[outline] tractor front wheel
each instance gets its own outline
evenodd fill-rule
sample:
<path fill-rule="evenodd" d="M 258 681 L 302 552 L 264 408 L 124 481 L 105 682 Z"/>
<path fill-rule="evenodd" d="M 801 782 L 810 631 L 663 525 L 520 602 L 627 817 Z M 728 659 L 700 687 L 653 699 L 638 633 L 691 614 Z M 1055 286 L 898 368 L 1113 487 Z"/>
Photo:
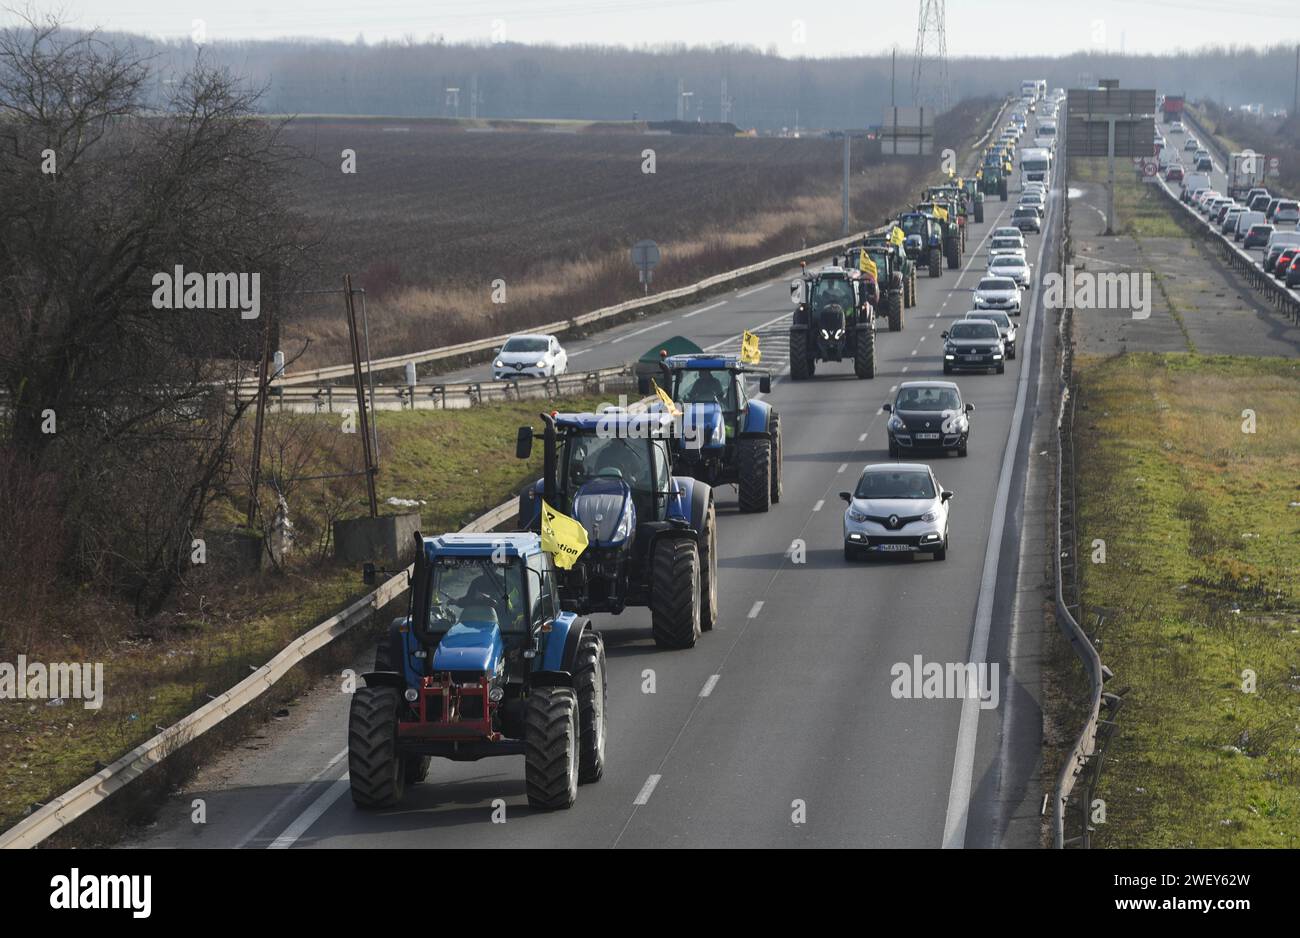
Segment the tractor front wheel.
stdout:
<path fill-rule="evenodd" d="M 772 440 L 766 437 L 740 439 L 738 447 L 738 490 L 740 510 L 745 513 L 766 512 L 770 509 L 772 480 Z"/>
<path fill-rule="evenodd" d="M 525 775 L 527 798 L 531 808 L 543 810 L 567 809 L 575 803 L 579 781 L 579 708 L 577 696 L 572 688 L 547 686 L 533 688 L 527 699 L 525 718 Z"/>
<path fill-rule="evenodd" d="M 949 269 L 958 269 L 960 266 L 960 243 L 959 238 L 955 237 L 949 239 L 945 246 L 948 265 Z"/>
<path fill-rule="evenodd" d="M 702 631 L 711 631 L 718 618 L 716 511 L 712 493 L 710 493 L 700 540 L 701 598 L 700 624 Z"/>
<path fill-rule="evenodd" d="M 854 369 L 856 377 L 862 379 L 869 379 L 874 378 L 876 364 L 875 333 L 871 324 L 856 327 L 856 339 L 854 353 Z"/>
<path fill-rule="evenodd" d="M 601 635 L 588 627 L 579 638 L 573 682 L 579 708 L 579 783 L 597 782 L 603 775 L 605 760 L 607 713 L 607 678 L 605 652 Z"/>
<path fill-rule="evenodd" d="M 930 248 L 929 259 L 929 276 L 932 278 L 940 277 L 942 273 L 942 252 L 938 246 Z"/>
<path fill-rule="evenodd" d="M 984 206 L 983 201 L 977 201 L 974 208 L 975 220 L 976 224 L 982 224 L 984 221 Z"/>
<path fill-rule="evenodd" d="M 1005 177 L 999 181 L 998 187 L 999 197 L 1002 202 L 1006 202 L 1008 199 L 1008 184 Z"/>
<path fill-rule="evenodd" d="M 888 316 L 891 332 L 897 332 L 903 330 L 903 297 L 901 291 L 891 291 L 888 307 Z"/>
<path fill-rule="evenodd" d="M 809 335 L 806 327 L 793 327 L 790 333 L 790 367 L 792 380 L 805 380 L 811 376 L 814 368 L 809 350 Z"/>
<path fill-rule="evenodd" d="M 700 557 L 696 543 L 692 540 L 663 537 L 655 545 L 654 550 L 651 595 L 652 635 L 658 647 L 680 649 L 693 647 L 700 636 L 700 598 L 701 590 Z"/>
<path fill-rule="evenodd" d="M 398 753 L 396 736 L 400 698 L 397 688 L 386 686 L 368 687 L 356 689 L 350 704 L 348 746 L 350 791 L 355 805 L 367 809 L 382 809 L 396 806 L 402 800 L 408 775 L 403 757 Z"/>
<path fill-rule="evenodd" d="M 770 420 L 770 431 L 772 444 L 771 499 L 772 504 L 779 503 L 782 493 L 782 441 L 778 413 L 772 412 Z"/>

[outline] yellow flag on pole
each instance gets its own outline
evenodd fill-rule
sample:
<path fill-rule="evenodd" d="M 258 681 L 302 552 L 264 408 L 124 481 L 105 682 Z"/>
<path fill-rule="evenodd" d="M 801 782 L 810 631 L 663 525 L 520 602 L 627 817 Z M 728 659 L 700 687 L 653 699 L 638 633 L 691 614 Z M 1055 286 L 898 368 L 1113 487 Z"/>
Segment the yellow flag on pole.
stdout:
<path fill-rule="evenodd" d="M 570 569 L 588 545 L 588 535 L 584 528 L 575 520 L 552 508 L 547 502 L 543 500 L 540 526 L 543 551 L 553 554 L 555 565 L 561 569 Z"/>
<path fill-rule="evenodd" d="M 941 206 L 935 205 L 933 208 L 933 213 L 938 220 L 946 221 L 948 218 L 948 213 L 946 209 Z"/>
<path fill-rule="evenodd" d="M 743 334 L 740 357 L 741 362 L 749 364 L 758 364 L 760 360 L 761 354 L 759 348 L 759 338 L 756 334 L 746 331 Z M 865 252 L 862 256 L 866 257 Z"/>
<path fill-rule="evenodd" d="M 899 227 L 895 226 L 890 233 L 890 241 L 895 245 L 900 245 L 904 243 L 905 239 L 905 232 Z"/>
<path fill-rule="evenodd" d="M 874 279 L 878 277 L 878 268 L 875 262 L 865 250 L 860 253 L 860 270 L 868 274 Z"/>
<path fill-rule="evenodd" d="M 681 415 L 681 412 L 670 396 L 652 379 L 652 387 L 660 401 L 671 415 L 675 417 Z"/>

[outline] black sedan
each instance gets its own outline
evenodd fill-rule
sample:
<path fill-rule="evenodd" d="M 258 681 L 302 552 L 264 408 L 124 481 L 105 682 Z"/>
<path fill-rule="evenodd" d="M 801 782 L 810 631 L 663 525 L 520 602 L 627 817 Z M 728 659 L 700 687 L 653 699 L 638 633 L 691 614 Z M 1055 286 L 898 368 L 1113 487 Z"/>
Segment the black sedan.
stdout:
<path fill-rule="evenodd" d="M 893 402 L 884 405 L 884 412 L 891 414 L 887 424 L 889 455 L 897 459 L 901 453 L 921 450 L 956 451 L 960 457 L 966 457 L 970 430 L 970 414 L 975 410 L 972 404 L 963 404 L 959 388 L 953 381 L 924 380 L 901 383 Z"/>
<path fill-rule="evenodd" d="M 1005 348 L 1001 334 L 996 324 L 985 320 L 961 320 L 953 324 L 951 329 L 941 334 L 945 341 L 943 353 L 944 359 L 943 366 L 944 374 L 965 370 L 994 370 L 1001 375 L 1005 369 Z"/>

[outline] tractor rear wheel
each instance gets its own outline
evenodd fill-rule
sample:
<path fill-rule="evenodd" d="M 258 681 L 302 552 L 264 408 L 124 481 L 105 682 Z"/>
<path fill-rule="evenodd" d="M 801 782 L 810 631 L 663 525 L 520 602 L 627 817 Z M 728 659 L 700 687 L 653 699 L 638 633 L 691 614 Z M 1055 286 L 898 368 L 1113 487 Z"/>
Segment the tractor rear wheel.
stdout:
<path fill-rule="evenodd" d="M 998 189 L 1000 200 L 1005 203 L 1008 199 L 1008 186 L 1007 179 L 1004 177 L 999 180 Z"/>
<path fill-rule="evenodd" d="M 929 259 L 929 276 L 932 278 L 940 277 L 942 273 L 942 252 L 938 246 L 930 248 Z"/>
<path fill-rule="evenodd" d="M 527 796 L 530 807 L 543 810 L 568 809 L 576 800 L 579 777 L 579 704 L 574 690 L 567 687 L 533 687 L 526 702 L 524 743 L 525 747 L 525 776 Z"/>
<path fill-rule="evenodd" d="M 710 494 L 700 541 L 701 597 L 700 626 L 702 631 L 711 631 L 718 618 L 717 563 L 717 536 L 716 511 L 712 493 Z"/>
<path fill-rule="evenodd" d="M 808 343 L 809 335 L 806 327 L 795 327 L 790 330 L 790 367 L 792 380 L 805 380 L 813 374 L 813 367 L 809 351 Z"/>
<path fill-rule="evenodd" d="M 661 537 L 654 547 L 651 593 L 652 634 L 657 646 L 677 649 L 693 647 L 700 636 L 700 558 L 696 542 L 682 538 Z"/>
<path fill-rule="evenodd" d="M 892 291 L 889 297 L 888 310 L 888 316 L 891 333 L 903 330 L 903 297 L 901 291 Z"/>
<path fill-rule="evenodd" d="M 772 441 L 765 437 L 740 439 L 737 452 L 738 470 L 738 494 L 740 510 L 745 513 L 764 512 L 769 510 L 771 501 Z"/>
<path fill-rule="evenodd" d="M 958 238 L 954 237 L 947 241 L 945 245 L 945 251 L 949 269 L 958 269 L 960 265 L 960 244 Z"/>
<path fill-rule="evenodd" d="M 976 202 L 974 208 L 975 221 L 978 225 L 984 222 L 984 205 L 982 200 Z"/>
<path fill-rule="evenodd" d="M 782 476 L 782 442 L 779 419 L 779 415 L 775 412 L 771 413 L 769 428 L 772 442 L 771 499 L 772 504 L 779 503 L 783 491 Z"/>
<path fill-rule="evenodd" d="M 869 379 L 874 378 L 876 362 L 875 333 L 871 324 L 856 327 L 856 339 L 854 353 L 854 369 L 856 377 L 863 379 Z"/>
<path fill-rule="evenodd" d="M 579 783 L 597 782 L 603 775 L 605 760 L 607 713 L 607 682 L 606 657 L 601 635 L 588 627 L 579 639 L 573 682 L 578 704 L 579 716 Z"/>
<path fill-rule="evenodd" d="M 403 797 L 407 776 L 404 758 L 398 753 L 396 736 L 400 698 L 397 688 L 386 686 L 357 688 L 350 703 L 348 745 L 350 792 L 357 807 L 369 809 L 389 808 L 397 805 Z"/>

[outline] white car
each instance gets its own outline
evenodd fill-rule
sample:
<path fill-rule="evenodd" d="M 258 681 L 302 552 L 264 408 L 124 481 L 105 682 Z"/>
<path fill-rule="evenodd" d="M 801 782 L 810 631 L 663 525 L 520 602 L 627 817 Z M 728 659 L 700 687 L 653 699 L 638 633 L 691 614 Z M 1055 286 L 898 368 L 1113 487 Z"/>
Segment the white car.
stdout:
<path fill-rule="evenodd" d="M 991 234 L 992 239 L 1005 238 L 1013 238 L 1019 241 L 1022 247 L 1026 244 L 1023 233 L 1020 228 L 1012 226 L 1002 226 L 994 229 Z"/>
<path fill-rule="evenodd" d="M 990 309 L 1004 311 L 1012 315 L 1021 315 L 1021 292 L 1016 281 L 1006 276 L 987 274 L 978 283 L 973 294 L 973 306 L 978 309 Z"/>
<path fill-rule="evenodd" d="M 532 334 L 513 335 L 497 352 L 493 364 L 493 380 L 508 380 L 520 378 L 544 378 L 564 374 L 567 369 L 567 354 L 554 335 Z"/>
<path fill-rule="evenodd" d="M 1016 344 L 1018 332 L 1017 326 L 1007 313 L 996 310 L 977 309 L 969 311 L 965 314 L 965 319 L 979 319 L 990 320 L 996 324 L 1002 337 L 1007 359 L 1013 361 L 1016 357 Z"/>
<path fill-rule="evenodd" d="M 1040 218 L 1045 214 L 1045 199 L 1043 195 L 1037 192 L 1031 192 L 1023 193 L 1019 200 L 1018 205 L 1023 206 L 1031 206 L 1039 210 Z"/>
<path fill-rule="evenodd" d="M 1174 121 L 1169 126 L 1169 134 L 1181 134 L 1185 132 L 1184 124 L 1180 121 Z"/>
<path fill-rule="evenodd" d="M 1200 147 L 1200 142 L 1194 137 L 1188 137 L 1185 142 L 1183 149 L 1186 151 L 1197 151 Z"/>
<path fill-rule="evenodd" d="M 987 276 L 1004 277 L 1014 280 L 1019 287 L 1023 289 L 1028 288 L 1032 279 L 1032 268 L 1023 256 L 1013 255 L 1001 255 L 990 259 L 987 270 Z"/>
<path fill-rule="evenodd" d="M 1001 237 L 995 237 L 991 239 L 989 251 L 990 257 L 1006 254 L 1012 254 L 1024 257 L 1026 252 L 1026 248 L 1021 238 Z"/>
<path fill-rule="evenodd" d="M 887 463 L 866 466 L 853 492 L 841 492 L 840 496 L 847 504 L 843 522 L 844 558 L 851 561 L 862 555 L 930 553 L 937 561 L 945 561 L 949 538 L 949 503 L 955 493 L 943 490 L 928 465 L 915 463 Z"/>

